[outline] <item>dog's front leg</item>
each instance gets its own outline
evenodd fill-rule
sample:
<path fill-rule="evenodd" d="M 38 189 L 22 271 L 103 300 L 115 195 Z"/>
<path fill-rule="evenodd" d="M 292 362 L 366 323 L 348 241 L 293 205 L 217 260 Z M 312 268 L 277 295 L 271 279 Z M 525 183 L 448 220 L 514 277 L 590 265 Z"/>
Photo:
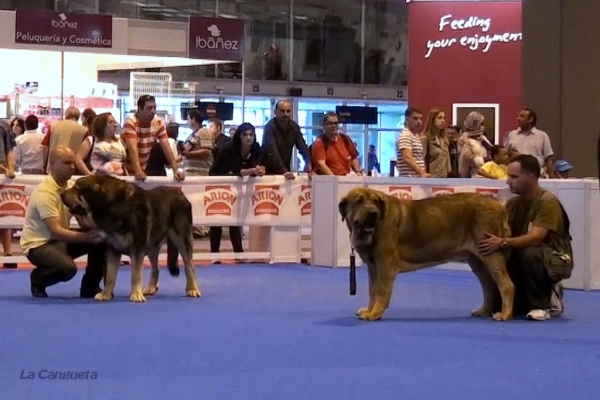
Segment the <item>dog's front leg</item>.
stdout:
<path fill-rule="evenodd" d="M 367 263 L 369 284 L 369 303 L 367 307 L 364 307 L 357 310 L 356 315 L 360 317 L 369 312 L 373 309 L 374 304 L 375 300 L 375 289 L 376 285 L 375 284 L 377 277 L 377 265 L 373 262 Z"/>
<path fill-rule="evenodd" d="M 130 300 L 133 302 L 145 302 L 146 300 L 142 290 L 143 280 L 143 264 L 144 254 L 136 254 L 130 256 L 131 260 L 132 275 L 131 286 L 131 291 Z"/>
<path fill-rule="evenodd" d="M 385 311 L 389 306 L 390 301 L 393 289 L 394 282 L 397 274 L 397 269 L 391 265 L 384 263 L 377 263 L 377 273 L 375 278 L 373 281 L 373 292 L 370 296 L 370 310 L 363 312 L 359 317 L 359 319 L 372 321 L 381 319 Z"/>
<path fill-rule="evenodd" d="M 147 254 L 151 264 L 151 274 L 148 285 L 143 292 L 144 295 L 151 295 L 149 296 L 155 295 L 158 291 L 158 283 L 159 273 L 158 260 L 160 248 L 154 249 Z"/>
<path fill-rule="evenodd" d="M 116 281 L 116 278 L 121 258 L 121 254 L 109 249 L 107 252 L 107 265 L 106 269 L 105 282 L 103 291 L 95 295 L 95 300 L 100 301 L 110 301 L 114 296 L 113 294 Z"/>

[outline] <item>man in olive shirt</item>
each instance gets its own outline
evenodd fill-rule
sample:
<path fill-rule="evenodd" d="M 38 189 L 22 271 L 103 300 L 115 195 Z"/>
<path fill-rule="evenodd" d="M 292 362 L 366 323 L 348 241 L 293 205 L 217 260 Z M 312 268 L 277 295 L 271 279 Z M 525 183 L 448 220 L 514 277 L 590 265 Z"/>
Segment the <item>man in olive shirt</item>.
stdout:
<path fill-rule="evenodd" d="M 563 289 L 560 280 L 569 278 L 573 265 L 573 255 L 569 230 L 569 220 L 559 200 L 555 195 L 539 186 L 540 168 L 537 160 L 533 155 L 520 154 L 508 166 L 508 186 L 517 196 L 507 201 L 507 207 L 511 237 L 501 238 L 489 234 L 479 243 L 479 250 L 484 255 L 503 250 L 510 253 L 507 262 L 508 273 L 515 286 L 515 296 L 514 315 L 527 314 L 527 319 L 538 320 L 546 320 L 562 314 L 564 307 L 562 300 Z"/>
<path fill-rule="evenodd" d="M 84 232 L 70 229 L 71 213 L 61 200 L 61 192 L 74 185 L 71 179 L 75 169 L 75 155 L 71 149 L 60 144 L 52 149 L 49 159 L 49 175 L 33 190 L 27 210 L 20 243 L 27 258 L 35 267 L 31 273 L 31 292 L 34 297 L 47 297 L 46 288 L 57 283 L 70 281 L 78 273 L 74 259 L 88 253 L 88 264 L 81 283 L 80 294 L 81 298 L 93 298 L 99 291 L 99 285 L 103 277 L 106 263 L 104 239 L 99 232 L 93 231 Z"/>

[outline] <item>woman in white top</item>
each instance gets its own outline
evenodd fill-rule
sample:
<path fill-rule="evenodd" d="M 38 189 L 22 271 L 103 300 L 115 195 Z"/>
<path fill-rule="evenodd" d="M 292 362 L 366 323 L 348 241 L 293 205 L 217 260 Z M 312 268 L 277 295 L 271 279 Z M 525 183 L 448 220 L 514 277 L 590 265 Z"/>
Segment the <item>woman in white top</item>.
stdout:
<path fill-rule="evenodd" d="M 86 175 L 91 175 L 95 173 L 111 175 L 126 175 L 126 171 L 124 167 L 124 163 L 126 159 L 126 150 L 121 140 L 116 137 L 117 125 L 116 121 L 111 113 L 103 113 L 96 117 L 90 130 L 91 134 L 85 138 L 76 156 L 76 167 Z"/>

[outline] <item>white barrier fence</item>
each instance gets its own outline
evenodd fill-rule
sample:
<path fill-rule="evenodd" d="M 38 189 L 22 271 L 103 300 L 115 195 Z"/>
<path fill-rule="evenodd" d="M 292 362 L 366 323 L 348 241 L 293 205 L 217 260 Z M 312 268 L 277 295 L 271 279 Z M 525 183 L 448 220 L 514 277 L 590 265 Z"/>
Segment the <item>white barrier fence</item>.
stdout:
<path fill-rule="evenodd" d="M 254 226 L 270 227 L 270 231 L 258 230 L 263 237 L 258 239 L 257 251 L 247 251 L 242 254 L 228 253 L 194 253 L 194 260 L 228 259 L 241 258 L 246 260 L 265 259 L 274 262 L 300 262 L 301 258 L 309 258 L 310 254 L 302 253 L 300 245 L 302 227 L 310 229 L 311 197 L 310 179 L 305 175 L 289 181 L 282 176 L 267 176 L 259 178 L 215 177 L 189 177 L 179 183 L 168 177 L 149 177 L 144 183 L 136 182 L 140 186 L 147 189 L 162 185 L 180 188 L 192 204 L 194 226 Z M 12 180 L 4 179 L 0 184 L 0 228 L 20 228 L 24 225 L 26 211 L 33 189 L 46 177 L 41 175 L 21 175 Z M 28 262 L 25 257 L 0 257 L 0 262 Z M 121 178 L 135 183 L 134 177 L 125 177 Z M 71 225 L 78 226 L 74 218 Z M 165 255 L 161 254 L 161 260 L 165 260 Z"/>
<path fill-rule="evenodd" d="M 440 179 L 315 176 L 311 182 L 305 174 L 293 180 L 286 180 L 281 175 L 255 178 L 217 177 L 189 177 L 181 183 L 167 177 L 151 177 L 139 186 L 146 188 L 164 185 L 179 187 L 192 203 L 194 226 L 240 226 L 263 227 L 259 246 L 250 244 L 251 250 L 243 254 L 244 260 L 267 259 L 272 262 L 300 262 L 301 258 L 310 258 L 313 265 L 332 267 L 348 267 L 350 248 L 347 228 L 338 214 L 338 202 L 352 187 L 367 186 L 401 198 L 414 199 L 460 192 L 475 192 L 494 197 L 503 202 L 512 196 L 505 182 L 485 179 Z M 558 196 L 571 219 L 575 268 L 571 277 L 564 285 L 570 289 L 600 290 L 600 245 L 600 201 L 598 179 L 541 180 L 541 185 Z M 44 176 L 22 175 L 12 180 L 5 180 L 0 183 L 0 228 L 22 228 L 30 194 Z M 226 259 L 239 258 L 239 253 L 194 253 L 194 260 Z M 309 253 L 301 252 L 302 229 L 311 231 L 311 248 Z M 25 262 L 25 257 L 0 257 L 0 262 Z M 448 268 L 469 268 L 465 265 L 448 264 Z M 134 181 L 131 176 L 124 180 Z"/>
<path fill-rule="evenodd" d="M 318 200 L 313 203 L 312 216 L 311 260 L 313 264 L 334 267 L 348 267 L 349 261 L 350 247 L 347 228 L 340 218 L 337 207 L 340 199 L 354 187 L 365 186 L 402 198 L 414 199 L 460 192 L 476 192 L 492 196 L 503 202 L 512 196 L 506 182 L 486 179 L 422 179 L 418 178 L 328 177 L 315 177 L 312 183 L 313 199 Z M 564 282 L 565 287 L 573 289 L 594 290 L 600 289 L 600 241 L 600 201 L 598 179 L 570 179 L 568 180 L 541 180 L 540 184 L 555 194 L 560 200 L 569 216 L 571 224 L 570 232 L 573 239 L 574 267 L 571 278 Z M 468 269 L 467 264 L 445 264 L 445 268 Z"/>

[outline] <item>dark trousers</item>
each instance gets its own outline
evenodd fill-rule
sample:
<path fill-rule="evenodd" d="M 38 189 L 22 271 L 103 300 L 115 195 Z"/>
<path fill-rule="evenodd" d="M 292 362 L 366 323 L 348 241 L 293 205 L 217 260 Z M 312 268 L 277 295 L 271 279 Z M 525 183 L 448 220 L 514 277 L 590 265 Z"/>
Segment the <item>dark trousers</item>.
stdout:
<path fill-rule="evenodd" d="M 77 273 L 77 268 L 73 260 L 86 254 L 88 255 L 88 263 L 81 284 L 81 293 L 95 293 L 104 276 L 106 265 L 106 243 L 97 244 L 85 243 L 67 243 L 55 241 L 51 241 L 46 244 L 33 249 L 29 250 L 27 258 L 35 267 L 31 273 L 31 284 L 43 288 L 62 282 L 66 282 L 72 279 Z"/>
<path fill-rule="evenodd" d="M 548 309 L 550 306 L 550 301 L 554 282 L 550 277 L 543 263 L 542 252 L 542 248 L 540 246 L 516 250 L 512 250 L 507 262 L 507 267 L 508 273 L 515 287 L 514 315 L 523 315 L 534 309 Z"/>
<path fill-rule="evenodd" d="M 242 241 L 242 228 L 238 226 L 228 226 L 230 239 L 233 247 L 233 252 L 243 252 Z M 210 244 L 211 252 L 216 253 L 220 251 L 220 246 L 223 229 L 222 227 L 210 227 L 209 232 Z"/>

